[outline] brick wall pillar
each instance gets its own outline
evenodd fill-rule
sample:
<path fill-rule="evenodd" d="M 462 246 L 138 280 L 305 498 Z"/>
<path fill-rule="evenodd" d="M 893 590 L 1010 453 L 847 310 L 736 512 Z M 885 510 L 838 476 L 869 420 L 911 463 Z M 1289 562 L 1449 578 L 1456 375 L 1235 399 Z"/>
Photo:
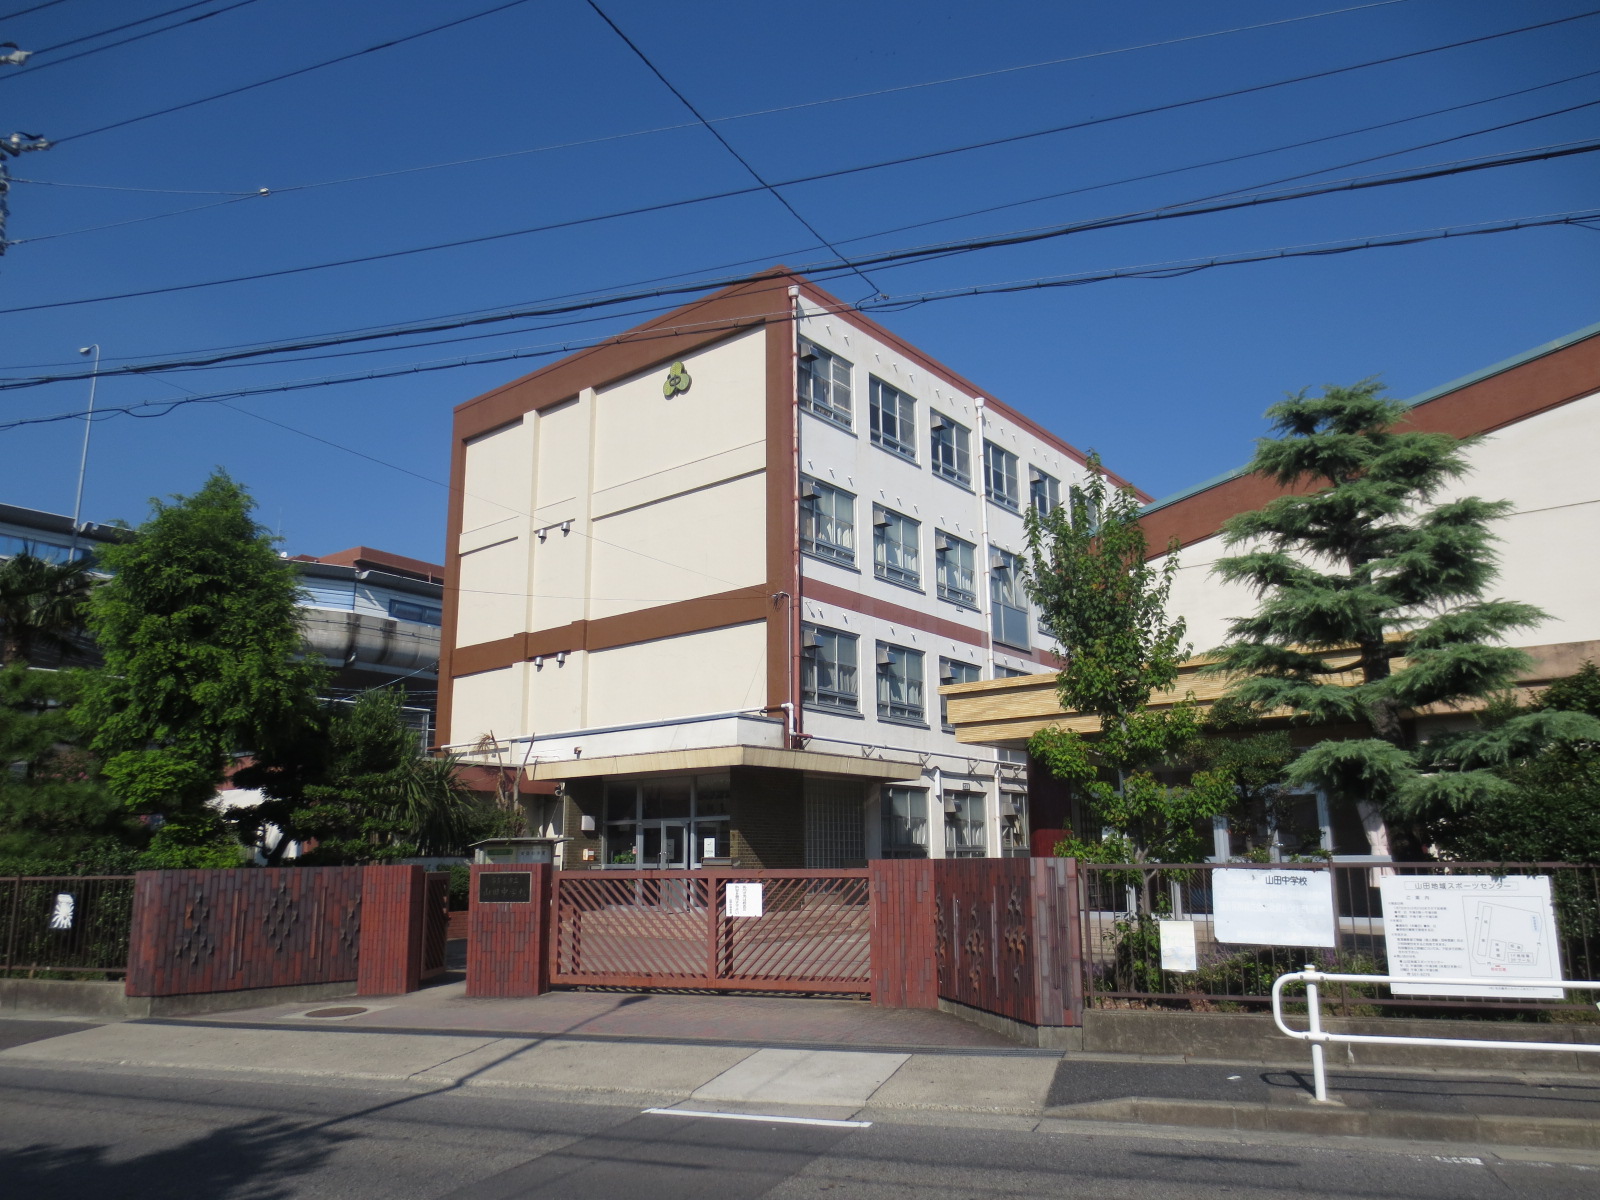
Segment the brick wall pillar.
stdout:
<path fill-rule="evenodd" d="M 490 864 L 472 866 L 471 873 L 466 995 L 473 996 L 518 997 L 539 995 L 549 990 L 548 943 L 554 872 L 545 864 Z M 484 893 L 484 879 L 493 874 L 528 875 L 525 890 L 521 881 L 490 885 L 491 891 Z"/>
<path fill-rule="evenodd" d="M 425 870 L 420 866 L 379 865 L 363 868 L 361 932 L 358 965 L 358 995 L 395 995 L 419 989 L 424 929 Z"/>
<path fill-rule="evenodd" d="M 873 1003 L 889 1007 L 933 1009 L 939 1005 L 935 960 L 933 864 L 925 859 L 902 860 L 874 860 L 870 861 L 871 915 L 870 968 Z"/>

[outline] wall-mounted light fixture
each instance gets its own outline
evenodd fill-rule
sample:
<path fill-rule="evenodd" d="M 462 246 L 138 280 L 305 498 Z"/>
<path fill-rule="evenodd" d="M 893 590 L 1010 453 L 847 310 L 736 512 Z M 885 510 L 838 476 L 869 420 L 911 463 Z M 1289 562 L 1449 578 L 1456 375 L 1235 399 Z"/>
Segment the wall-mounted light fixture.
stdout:
<path fill-rule="evenodd" d="M 558 666 L 564 666 L 568 656 L 567 651 L 560 651 L 556 656 L 556 661 Z"/>

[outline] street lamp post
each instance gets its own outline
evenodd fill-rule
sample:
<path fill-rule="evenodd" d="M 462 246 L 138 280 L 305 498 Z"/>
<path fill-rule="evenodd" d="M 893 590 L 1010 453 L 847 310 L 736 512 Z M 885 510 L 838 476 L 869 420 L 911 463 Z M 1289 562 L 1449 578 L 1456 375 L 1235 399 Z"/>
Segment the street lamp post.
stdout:
<path fill-rule="evenodd" d="M 76 560 L 80 535 L 81 511 L 95 402 L 101 351 L 99 344 L 79 348 L 80 355 L 88 355 L 92 352 L 94 357 L 88 406 L 85 416 L 85 424 L 72 520 L 72 539 L 68 562 Z"/>

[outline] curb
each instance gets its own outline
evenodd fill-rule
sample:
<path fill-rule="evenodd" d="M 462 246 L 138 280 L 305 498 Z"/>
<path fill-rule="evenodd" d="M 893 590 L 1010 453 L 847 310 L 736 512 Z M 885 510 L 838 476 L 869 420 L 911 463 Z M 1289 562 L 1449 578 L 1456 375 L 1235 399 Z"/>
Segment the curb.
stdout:
<path fill-rule="evenodd" d="M 1519 1117 L 1496 1115 L 1445 1114 L 1403 1110 L 1346 1109 L 1336 1103 L 1323 1107 L 1236 1103 L 1225 1101 L 1125 1098 L 1047 1108 L 1043 1114 L 1045 1118 L 1224 1129 L 1235 1131 L 1357 1136 L 1419 1141 L 1464 1142 L 1578 1150 L 1600 1150 L 1600 1121 L 1572 1118 Z"/>

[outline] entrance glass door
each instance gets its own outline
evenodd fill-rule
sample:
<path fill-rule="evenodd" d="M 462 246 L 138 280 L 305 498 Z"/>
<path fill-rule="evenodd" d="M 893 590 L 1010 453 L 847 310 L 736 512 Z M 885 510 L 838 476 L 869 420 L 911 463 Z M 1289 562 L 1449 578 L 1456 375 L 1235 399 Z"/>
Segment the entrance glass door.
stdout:
<path fill-rule="evenodd" d="M 641 855 L 639 865 L 646 868 L 667 869 L 686 869 L 689 865 L 688 821 L 664 820 L 647 821 L 640 822 Z"/>

